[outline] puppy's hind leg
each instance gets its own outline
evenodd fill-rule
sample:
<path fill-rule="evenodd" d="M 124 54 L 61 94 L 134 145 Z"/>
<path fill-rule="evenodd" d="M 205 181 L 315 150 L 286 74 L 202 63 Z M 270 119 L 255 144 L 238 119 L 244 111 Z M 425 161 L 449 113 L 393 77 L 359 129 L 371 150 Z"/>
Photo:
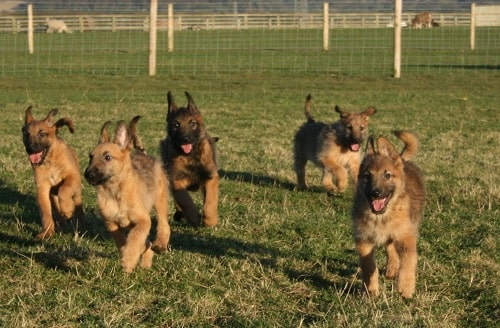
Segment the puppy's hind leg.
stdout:
<path fill-rule="evenodd" d="M 308 187 L 306 181 L 306 173 L 305 168 L 307 163 L 307 159 L 305 159 L 299 154 L 300 150 L 296 149 L 295 151 L 294 162 L 294 168 L 297 178 L 297 185 L 299 189 L 307 189 Z"/>

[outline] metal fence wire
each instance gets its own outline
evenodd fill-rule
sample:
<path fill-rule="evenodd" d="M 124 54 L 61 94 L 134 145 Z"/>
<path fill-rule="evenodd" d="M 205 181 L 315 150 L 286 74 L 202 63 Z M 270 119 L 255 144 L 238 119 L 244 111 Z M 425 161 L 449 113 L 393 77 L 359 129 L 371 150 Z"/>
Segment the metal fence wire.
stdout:
<path fill-rule="evenodd" d="M 361 75 L 393 75 L 394 27 L 394 1 L 338 1 L 327 3 L 328 11 L 325 18 L 324 1 L 307 0 L 255 1 L 185 1 L 173 2 L 157 0 L 155 31 L 155 74 L 162 75 L 176 74 L 268 72 Z M 31 10 L 27 1 L 6 1 L 0 2 L 0 72 L 1 76 L 48 74 L 147 75 L 150 68 L 151 31 L 151 10 L 149 1 L 121 1 L 81 0 L 77 1 L 49 0 L 31 1 Z M 500 14 L 498 1 L 477 1 L 478 8 L 488 5 L 487 22 L 471 29 L 471 2 L 447 0 L 443 1 L 404 1 L 402 16 L 402 47 L 401 70 L 403 74 L 416 73 L 462 73 L 472 70 L 498 71 L 500 67 Z M 430 13 L 430 24 L 415 22 L 416 16 L 423 13 Z M 328 27 L 325 41 L 325 23 Z M 33 35 L 30 41 L 30 27 Z M 172 11 L 169 16 L 169 4 Z"/>

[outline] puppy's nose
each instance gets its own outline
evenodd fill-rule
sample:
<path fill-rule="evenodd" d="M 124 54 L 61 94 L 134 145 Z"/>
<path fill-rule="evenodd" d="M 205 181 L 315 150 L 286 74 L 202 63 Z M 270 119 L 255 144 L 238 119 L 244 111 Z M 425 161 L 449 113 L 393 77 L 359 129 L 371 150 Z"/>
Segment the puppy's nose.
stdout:
<path fill-rule="evenodd" d="M 380 189 L 376 188 L 374 189 L 372 189 L 371 194 L 371 195 L 373 198 L 377 198 L 381 196 L 382 193 Z"/>
<path fill-rule="evenodd" d="M 88 179 L 92 179 L 94 176 L 94 174 L 92 170 L 90 170 L 87 168 L 84 173 L 85 178 Z"/>

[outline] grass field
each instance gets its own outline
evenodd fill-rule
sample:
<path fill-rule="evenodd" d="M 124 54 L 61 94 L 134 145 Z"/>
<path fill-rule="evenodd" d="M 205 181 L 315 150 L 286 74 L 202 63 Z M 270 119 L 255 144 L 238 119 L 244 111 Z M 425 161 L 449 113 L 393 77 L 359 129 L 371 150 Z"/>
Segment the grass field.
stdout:
<path fill-rule="evenodd" d="M 496 71 L 469 71 L 467 75 L 415 75 L 396 80 L 389 77 L 351 77 L 326 74 L 262 73 L 169 75 L 155 78 L 107 75 L 8 77 L 0 79 L 0 105 L 2 109 L 0 159 L 0 327 L 215 327 L 497 327 L 500 316 L 499 195 L 500 100 L 500 74 Z M 158 144 L 165 134 L 166 91 L 173 90 L 178 103 L 184 103 L 183 90 L 189 90 L 204 115 L 209 131 L 219 137 L 220 173 L 220 224 L 214 229 L 197 229 L 172 222 L 171 252 L 155 257 L 152 270 L 139 269 L 130 275 L 122 274 L 117 251 L 96 212 L 96 197 L 93 188 L 84 181 L 84 199 L 88 222 L 83 233 L 61 232 L 46 242 L 36 242 L 33 238 L 40 228 L 32 174 L 21 140 L 24 110 L 32 103 L 35 117 L 44 117 L 50 108 L 58 107 L 61 115 L 73 117 L 77 127 L 74 135 L 62 131 L 62 137 L 78 151 L 82 170 L 87 166 L 87 155 L 96 143 L 102 122 L 143 115 L 138 128 L 149 153 L 158 155 Z M 419 243 L 419 259 L 416 297 L 408 302 L 400 299 L 393 281 L 381 279 L 382 296 L 374 300 L 362 295 L 358 262 L 351 235 L 350 216 L 353 189 L 340 196 L 328 196 L 320 186 L 320 170 L 309 165 L 307 174 L 312 190 L 296 191 L 292 162 L 292 137 L 304 120 L 303 105 L 307 93 L 313 94 L 315 118 L 326 121 L 336 120 L 333 110 L 335 103 L 347 110 L 359 110 L 373 104 L 379 111 L 371 120 L 371 132 L 388 136 L 393 129 L 409 129 L 419 136 L 422 148 L 415 159 L 426 174 L 428 197 Z M 383 268 L 383 252 L 378 252 L 379 262 Z"/>
<path fill-rule="evenodd" d="M 167 52 L 167 37 L 164 31 L 158 33 L 157 72 L 161 74 L 237 73 L 311 73 L 345 75 L 390 75 L 394 73 L 393 46 L 393 30 L 389 28 L 368 29 L 331 29 L 330 34 L 329 51 L 323 51 L 323 37 L 321 29 L 266 29 L 178 31 L 174 37 L 174 52 Z M 62 34 L 35 33 L 34 54 L 27 54 L 27 34 L 0 34 L 0 76 L 44 74 L 148 75 L 148 51 L 149 34 L 141 31 L 122 31 L 118 32 L 97 32 Z M 500 27 L 477 28 L 476 50 L 470 51 L 469 27 L 445 27 L 437 29 L 424 29 L 420 30 L 404 29 L 402 35 L 403 44 L 401 69 L 402 75 L 413 72 L 466 74 L 470 70 L 497 70 L 500 66 L 499 47 Z"/>

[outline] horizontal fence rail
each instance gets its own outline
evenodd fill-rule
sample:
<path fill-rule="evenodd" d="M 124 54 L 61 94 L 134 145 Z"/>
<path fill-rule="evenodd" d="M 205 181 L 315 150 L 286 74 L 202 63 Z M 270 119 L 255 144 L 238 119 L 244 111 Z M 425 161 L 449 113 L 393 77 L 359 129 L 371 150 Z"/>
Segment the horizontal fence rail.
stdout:
<path fill-rule="evenodd" d="M 209 29 L 252 29 L 321 28 L 323 24 L 323 13 L 312 13 L 310 14 L 176 14 L 174 20 L 174 30 Z M 51 19 L 63 20 L 72 32 L 105 31 L 135 30 L 144 31 L 149 31 L 149 14 L 70 15 L 60 14 L 38 16 L 34 18 L 34 27 L 37 32 L 46 32 L 46 20 Z M 331 13 L 329 17 L 329 27 L 334 28 L 382 28 L 393 27 L 393 13 Z M 470 13 L 448 13 L 433 13 L 434 20 L 442 27 L 470 26 Z M 16 15 L 14 16 L 0 16 L 0 32 L 22 33 L 27 31 L 28 20 L 26 15 Z M 166 14 L 158 14 L 157 30 L 166 30 L 168 25 L 168 18 Z M 409 26 L 412 18 L 415 16 L 416 12 L 405 12 L 403 16 L 404 26 Z"/>

